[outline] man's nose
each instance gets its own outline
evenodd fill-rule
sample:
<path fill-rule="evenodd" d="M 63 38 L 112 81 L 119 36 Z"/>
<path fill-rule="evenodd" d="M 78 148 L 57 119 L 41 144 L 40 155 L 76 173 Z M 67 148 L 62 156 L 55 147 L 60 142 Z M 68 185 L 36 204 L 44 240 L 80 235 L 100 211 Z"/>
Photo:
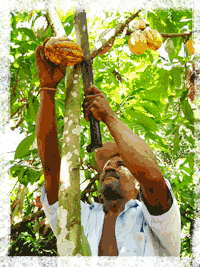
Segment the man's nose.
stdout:
<path fill-rule="evenodd" d="M 116 163 L 110 163 L 105 167 L 105 171 L 106 173 L 110 171 L 115 171 L 116 165 Z"/>
<path fill-rule="evenodd" d="M 115 172 L 115 168 L 111 166 L 107 167 L 106 166 L 105 173 L 112 172 L 110 171 Z"/>

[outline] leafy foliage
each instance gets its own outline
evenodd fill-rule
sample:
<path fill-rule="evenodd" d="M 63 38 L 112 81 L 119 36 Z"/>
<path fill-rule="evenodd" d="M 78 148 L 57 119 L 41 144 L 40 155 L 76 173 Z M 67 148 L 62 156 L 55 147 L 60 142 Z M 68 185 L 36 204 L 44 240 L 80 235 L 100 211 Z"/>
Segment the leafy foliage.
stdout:
<path fill-rule="evenodd" d="M 109 52 L 93 59 L 93 66 L 95 83 L 98 88 L 104 92 L 112 108 L 123 122 L 132 130 L 142 137 L 153 150 L 157 157 L 158 162 L 165 178 L 169 179 L 181 210 L 182 229 L 187 233 L 182 240 L 181 250 L 182 256 L 191 256 L 191 250 L 189 240 L 194 218 L 195 186 L 193 179 L 195 171 L 195 155 L 194 151 L 195 145 L 195 122 L 194 113 L 196 106 L 191 103 L 187 95 L 186 80 L 186 70 L 191 59 L 187 54 L 180 53 L 185 43 L 185 39 L 181 37 L 172 37 L 175 49 L 169 54 L 148 50 L 143 54 L 138 56 L 131 53 L 128 48 L 128 36 L 123 37 L 117 36 L 113 46 Z M 27 137 L 19 144 L 15 152 L 15 159 L 12 163 L 11 172 L 11 178 L 17 179 L 24 187 L 30 184 L 38 186 L 42 185 L 44 178 L 42 172 L 42 167 L 35 144 L 35 131 L 36 117 L 39 106 L 39 82 L 35 59 L 35 49 L 49 36 L 53 36 L 50 27 L 44 38 L 38 40 L 33 34 L 33 25 L 36 18 L 40 16 L 41 12 L 33 11 L 29 13 L 23 12 L 11 12 L 11 68 L 10 104 L 11 120 L 15 123 L 13 129 L 19 127 L 21 132 Z M 82 199 L 90 203 L 92 201 L 101 202 L 98 173 L 95 167 L 94 153 L 86 154 L 86 147 L 89 142 L 89 125 L 85 120 L 82 113 L 81 123 L 82 127 L 81 140 L 81 160 L 85 178 L 83 182 L 86 190 L 82 190 Z M 156 10 L 149 11 L 146 19 L 151 27 L 162 33 L 183 33 L 186 26 L 191 32 L 192 28 L 192 10 Z M 46 255 L 45 250 L 41 250 L 42 244 L 46 242 L 41 237 L 35 240 L 32 234 L 33 223 L 28 223 L 29 233 L 24 231 L 12 244 L 11 255 L 22 255 L 25 247 L 37 255 Z M 115 27 L 121 20 L 121 14 L 105 12 L 106 19 L 102 20 L 97 16 L 89 22 L 91 26 L 89 33 L 90 48 L 92 48 L 98 35 L 103 29 Z M 65 107 L 65 88 L 64 80 L 59 84 L 56 96 L 56 107 L 59 143 L 61 152 Z M 74 39 L 73 18 L 73 12 L 69 11 L 65 16 L 59 14 L 67 35 Z M 107 127 L 102 123 L 101 128 L 103 143 L 112 139 Z M 23 204 L 23 210 L 33 211 L 29 200 Z M 19 242 L 23 243 L 23 248 L 19 246 Z M 48 240 L 54 240 L 51 235 Z M 11 206 L 15 199 L 11 199 Z M 131 15 L 125 13 L 125 17 Z M 48 255 L 52 255 L 49 250 Z"/>

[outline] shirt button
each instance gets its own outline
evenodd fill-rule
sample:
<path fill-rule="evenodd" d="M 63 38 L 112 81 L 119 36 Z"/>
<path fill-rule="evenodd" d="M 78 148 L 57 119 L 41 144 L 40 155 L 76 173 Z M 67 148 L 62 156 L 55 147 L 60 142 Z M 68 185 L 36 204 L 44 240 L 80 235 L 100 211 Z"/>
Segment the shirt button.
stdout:
<path fill-rule="evenodd" d="M 138 237 L 138 241 L 140 241 L 140 243 L 143 239 L 143 238 L 140 234 Z"/>

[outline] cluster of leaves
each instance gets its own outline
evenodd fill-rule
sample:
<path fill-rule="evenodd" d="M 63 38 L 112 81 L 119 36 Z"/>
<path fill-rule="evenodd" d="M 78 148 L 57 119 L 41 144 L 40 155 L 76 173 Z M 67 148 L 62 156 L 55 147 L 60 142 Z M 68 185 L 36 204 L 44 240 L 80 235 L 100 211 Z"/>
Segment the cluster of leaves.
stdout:
<path fill-rule="evenodd" d="M 36 222 L 31 222 L 33 223 L 28 223 L 26 226 L 24 225 L 20 232 L 17 236 L 12 239 L 11 246 L 10 244 L 8 255 L 11 256 L 57 256 L 56 238 L 52 231 L 49 228 L 49 232 L 50 232 L 48 236 L 42 235 L 36 235 L 34 228 L 36 224 Z"/>
<path fill-rule="evenodd" d="M 187 228 L 188 235 L 191 229 L 194 218 L 195 186 L 193 180 L 195 169 L 195 155 L 194 150 L 195 140 L 194 136 L 195 132 L 194 105 L 192 106 L 187 96 L 186 79 L 186 70 L 190 57 L 179 55 L 186 39 L 179 37 L 172 38 L 175 46 L 174 50 L 165 58 L 157 51 L 147 50 L 144 54 L 137 56 L 131 53 L 128 48 L 128 36 L 123 37 L 119 36 L 115 40 L 114 44 L 110 52 L 93 59 L 93 65 L 95 84 L 106 96 L 112 108 L 123 122 L 132 130 L 142 137 L 151 147 L 156 155 L 161 169 L 165 178 L 169 179 L 181 210 L 182 228 Z M 20 143 L 15 153 L 15 159 L 12 163 L 11 176 L 16 178 L 23 185 L 43 183 L 42 168 L 35 144 L 35 129 L 37 112 L 39 107 L 39 97 L 38 93 L 39 83 L 35 59 L 35 49 L 49 36 L 53 36 L 50 27 L 43 39 L 38 40 L 33 33 L 34 20 L 43 13 L 34 11 L 29 13 L 24 12 L 11 14 L 11 98 L 10 102 L 11 118 L 14 123 L 13 129 L 19 127 L 21 132 L 27 137 Z M 147 20 L 150 26 L 162 33 L 183 33 L 185 28 L 192 30 L 192 10 L 157 10 L 148 12 Z M 82 115 L 81 124 L 82 129 L 81 138 L 81 152 L 82 168 L 85 172 L 85 180 L 87 184 L 87 193 L 82 194 L 82 199 L 89 203 L 93 200 L 97 202 L 101 201 L 100 187 L 98 179 L 98 172 L 95 168 L 94 152 L 90 154 L 86 154 L 86 146 L 89 142 L 90 131 L 89 126 Z M 121 14 L 106 12 L 106 20 L 97 17 L 89 21 L 90 28 L 89 32 L 90 48 L 92 48 L 99 33 L 103 29 L 115 27 L 121 20 Z M 58 130 L 58 137 L 61 151 L 65 109 L 65 87 L 64 80 L 59 84 L 56 96 L 56 107 Z M 65 16 L 59 14 L 61 20 L 67 34 L 75 40 L 73 25 L 73 12 L 69 11 Z M 112 139 L 107 127 L 101 122 L 101 128 L 103 143 Z M 190 256 L 191 252 L 189 245 L 188 247 L 189 234 L 182 242 L 182 254 Z M 24 234 L 23 239 L 29 242 L 35 252 L 40 240 L 33 244 L 32 236 Z M 28 23 L 26 27 L 18 25 L 24 22 Z M 125 17 L 131 16 L 127 13 Z"/>

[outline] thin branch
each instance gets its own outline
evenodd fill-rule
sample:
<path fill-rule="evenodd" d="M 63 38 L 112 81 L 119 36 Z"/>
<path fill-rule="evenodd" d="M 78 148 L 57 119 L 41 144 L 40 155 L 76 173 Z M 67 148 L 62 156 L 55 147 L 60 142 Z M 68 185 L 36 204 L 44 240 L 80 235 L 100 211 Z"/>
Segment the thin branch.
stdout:
<path fill-rule="evenodd" d="M 46 17 L 47 21 L 50 26 L 52 30 L 53 36 L 56 37 L 66 36 L 66 33 L 62 24 L 55 8 L 52 4 L 49 4 L 47 8 Z"/>
<path fill-rule="evenodd" d="M 25 116 L 21 117 L 21 118 L 15 126 L 11 127 L 11 130 L 14 130 L 19 127 L 24 120 L 25 118 Z"/>
<path fill-rule="evenodd" d="M 21 65 L 20 65 L 17 72 L 17 75 L 15 83 L 13 90 L 13 95 L 15 98 L 16 94 L 16 90 L 18 83 L 19 79 L 18 81 L 19 72 Z M 12 99 L 12 98 L 11 97 L 11 99 Z"/>
<path fill-rule="evenodd" d="M 91 181 L 90 182 L 84 190 L 83 189 L 82 196 L 86 194 L 86 193 L 93 192 L 89 190 L 91 190 L 91 186 L 94 184 L 95 180 L 99 180 L 99 175 L 95 175 L 95 177 L 91 178 Z"/>
<path fill-rule="evenodd" d="M 91 58 L 95 58 L 98 54 L 101 51 L 105 48 L 112 39 L 116 37 L 121 33 L 123 32 L 123 31 L 134 18 L 138 16 L 138 14 L 144 9 L 139 9 L 139 10 L 127 19 L 126 20 L 125 22 L 119 24 L 114 28 L 112 29 L 113 33 L 106 41 L 104 44 L 102 42 L 102 46 L 97 49 L 97 47 L 95 46 L 92 48 L 90 54 Z"/>
<path fill-rule="evenodd" d="M 98 169 L 94 167 L 88 162 L 87 165 L 87 167 L 93 170 L 94 170 L 99 173 L 99 170 Z"/>
<path fill-rule="evenodd" d="M 16 229 L 20 227 L 22 223 L 29 222 L 35 219 L 36 218 L 40 217 L 44 217 L 45 215 L 44 211 L 43 210 L 39 210 L 38 212 L 28 215 L 24 217 L 23 217 L 22 221 L 19 222 L 11 226 L 11 231 Z"/>
<path fill-rule="evenodd" d="M 16 111 L 11 115 L 9 120 L 18 112 L 25 106 L 29 104 L 27 103 L 25 103 L 16 110 L 18 111 Z M 21 113 L 20 112 L 20 114 L 21 114 Z M 19 114 L 18 113 L 18 115 L 19 115 Z M 8 120 L 8 122 L 9 122 L 9 121 Z"/>
<path fill-rule="evenodd" d="M 180 37 L 184 38 L 182 37 L 187 37 L 189 38 L 192 34 L 194 32 L 190 31 L 192 32 L 178 33 L 160 33 L 162 37 L 167 38 Z M 128 29 L 126 33 L 126 35 L 131 35 L 131 33 L 135 32 L 132 30 Z"/>

